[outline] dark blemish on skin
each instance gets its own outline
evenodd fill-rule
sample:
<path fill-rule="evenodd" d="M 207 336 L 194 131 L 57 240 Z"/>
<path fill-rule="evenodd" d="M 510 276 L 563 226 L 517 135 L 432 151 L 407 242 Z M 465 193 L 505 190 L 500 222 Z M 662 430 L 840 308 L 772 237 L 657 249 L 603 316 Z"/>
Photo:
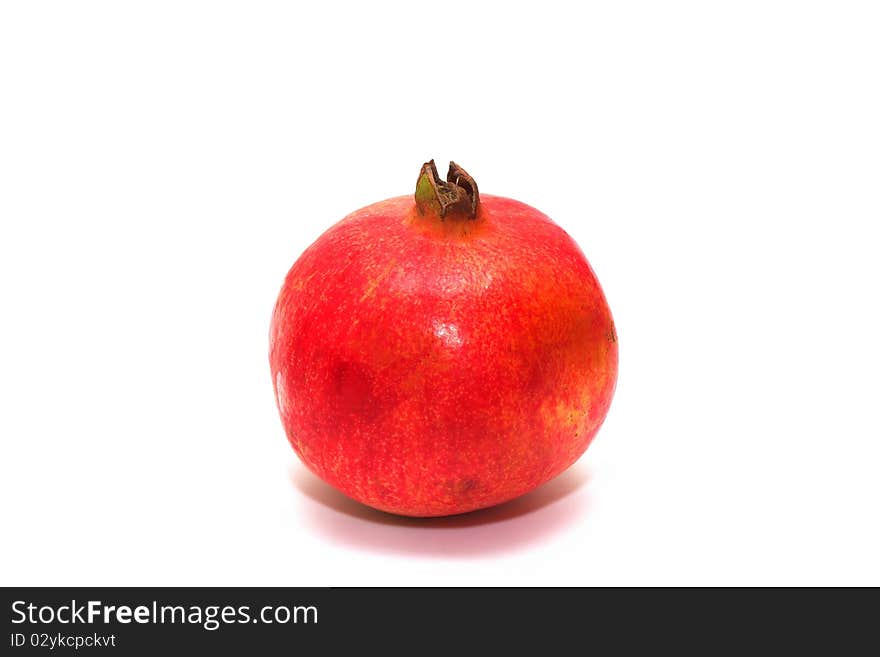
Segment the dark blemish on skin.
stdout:
<path fill-rule="evenodd" d="M 617 337 L 615 328 L 612 326 L 606 333 L 606 338 L 610 341 L 608 342 L 616 343 L 617 341 Z"/>
<path fill-rule="evenodd" d="M 339 420 L 343 417 L 358 416 L 364 419 L 371 419 L 378 413 L 378 405 L 372 390 L 372 375 L 368 368 L 360 364 L 351 362 L 340 362 L 334 367 L 332 379 L 332 397 Z"/>
<path fill-rule="evenodd" d="M 444 481 L 444 485 L 451 494 L 460 495 L 468 493 L 477 489 L 478 483 L 476 479 L 462 479 L 458 480 L 454 479 L 449 479 Z"/>

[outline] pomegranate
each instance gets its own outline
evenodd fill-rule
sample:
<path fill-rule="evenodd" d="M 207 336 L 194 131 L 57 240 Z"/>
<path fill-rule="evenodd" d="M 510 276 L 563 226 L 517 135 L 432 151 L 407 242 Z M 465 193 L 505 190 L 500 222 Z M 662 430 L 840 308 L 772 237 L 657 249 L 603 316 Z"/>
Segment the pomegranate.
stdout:
<path fill-rule="evenodd" d="M 615 388 L 618 359 L 617 338 L 609 307 L 592 269 L 574 241 L 542 212 L 512 199 L 480 194 L 474 179 L 453 162 L 443 182 L 432 160 L 421 168 L 414 196 L 395 197 L 357 210 L 329 229 L 303 253 L 288 273 L 275 306 L 270 333 L 270 362 L 277 404 L 290 444 L 308 468 L 339 491 L 373 508 L 408 516 L 445 516 L 492 506 L 522 495 L 561 473 L 582 455 L 604 420 Z"/>

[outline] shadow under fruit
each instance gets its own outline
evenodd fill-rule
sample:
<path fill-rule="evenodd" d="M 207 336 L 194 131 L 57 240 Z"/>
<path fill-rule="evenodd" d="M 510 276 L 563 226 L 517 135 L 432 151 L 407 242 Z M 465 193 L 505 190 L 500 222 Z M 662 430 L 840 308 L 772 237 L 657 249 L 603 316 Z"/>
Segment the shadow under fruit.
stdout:
<path fill-rule="evenodd" d="M 304 463 L 319 477 L 352 498 L 377 509 L 408 516 L 444 516 L 492 506 L 527 493 L 565 470 L 585 451 L 608 412 L 617 377 L 618 345 L 612 317 L 599 283 L 577 244 L 544 214 L 516 200 L 480 194 L 475 181 L 453 162 L 444 182 L 431 161 L 422 167 L 414 195 L 391 198 L 354 212 L 329 229 L 300 256 L 287 275 L 275 306 L 270 333 L 270 362 L 277 404 L 289 441 Z"/>

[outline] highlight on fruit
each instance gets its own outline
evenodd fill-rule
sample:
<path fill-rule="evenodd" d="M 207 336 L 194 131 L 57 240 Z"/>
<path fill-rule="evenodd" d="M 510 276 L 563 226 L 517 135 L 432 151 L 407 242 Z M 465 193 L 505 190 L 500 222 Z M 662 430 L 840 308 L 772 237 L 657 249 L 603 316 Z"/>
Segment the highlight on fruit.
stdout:
<path fill-rule="evenodd" d="M 605 419 L 615 389 L 618 366 L 617 334 L 606 298 L 584 254 L 570 236 L 541 211 L 513 199 L 481 193 L 474 178 L 453 162 L 443 180 L 432 160 L 421 167 L 413 194 L 383 200 L 351 213 L 322 234 L 293 264 L 278 295 L 270 327 L 270 367 L 278 410 L 290 444 L 306 466 L 328 484 L 361 503 L 394 514 L 423 517 L 459 514 L 496 505 L 523 495 L 563 472 L 584 453 Z"/>

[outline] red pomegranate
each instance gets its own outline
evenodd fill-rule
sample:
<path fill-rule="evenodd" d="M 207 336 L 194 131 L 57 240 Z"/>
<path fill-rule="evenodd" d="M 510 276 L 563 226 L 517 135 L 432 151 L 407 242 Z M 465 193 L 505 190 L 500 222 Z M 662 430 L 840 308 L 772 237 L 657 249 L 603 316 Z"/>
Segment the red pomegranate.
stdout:
<path fill-rule="evenodd" d="M 575 242 L 543 213 L 510 198 L 481 195 L 472 177 L 452 162 L 444 182 L 431 161 L 422 167 L 414 195 L 385 200 L 354 212 L 328 230 L 300 256 L 287 275 L 275 307 L 270 334 L 270 362 L 278 407 L 289 441 L 303 462 L 320 478 L 352 498 L 377 509 L 408 516 L 445 516 L 492 506 L 524 494 L 564 471 L 584 453 L 607 414 L 617 378 L 618 344 L 610 310 L 593 271 Z"/>

